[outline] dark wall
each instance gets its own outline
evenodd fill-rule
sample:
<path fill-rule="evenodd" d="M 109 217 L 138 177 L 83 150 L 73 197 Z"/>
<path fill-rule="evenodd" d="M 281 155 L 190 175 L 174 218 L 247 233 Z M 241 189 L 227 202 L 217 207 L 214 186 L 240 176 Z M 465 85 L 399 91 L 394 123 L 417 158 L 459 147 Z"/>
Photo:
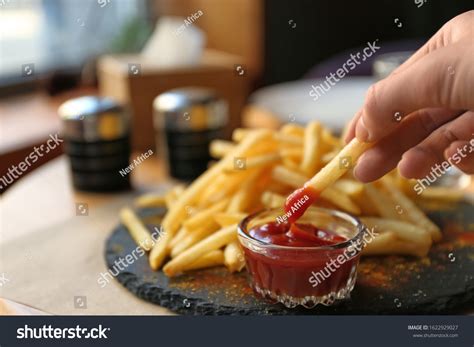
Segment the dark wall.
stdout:
<path fill-rule="evenodd" d="M 474 8 L 474 0 L 427 0 L 421 7 L 417 7 L 414 0 L 345 1 L 327 0 L 265 0 L 266 13 L 265 32 L 266 37 L 265 48 L 265 67 L 263 84 L 267 85 L 301 78 L 311 67 L 337 53 L 349 49 L 365 46 L 367 42 L 378 38 L 382 46 L 384 42 L 416 38 L 425 40 L 435 33 L 445 22 L 458 14 Z M 399 28 L 394 22 L 397 17 L 403 25 Z"/>

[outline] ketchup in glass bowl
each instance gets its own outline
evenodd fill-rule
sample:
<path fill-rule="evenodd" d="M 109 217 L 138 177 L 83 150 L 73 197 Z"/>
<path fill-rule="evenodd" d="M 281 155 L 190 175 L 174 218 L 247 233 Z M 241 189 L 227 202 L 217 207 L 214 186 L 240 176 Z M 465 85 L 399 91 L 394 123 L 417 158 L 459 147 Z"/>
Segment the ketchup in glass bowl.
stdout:
<path fill-rule="evenodd" d="M 310 207 L 295 223 L 290 223 L 285 216 L 283 209 L 263 210 L 247 217 L 239 224 L 238 233 L 239 240 L 243 248 L 251 286 L 257 294 L 274 302 L 279 302 L 290 308 L 300 305 L 310 309 L 318 304 L 331 305 L 337 300 L 348 299 L 355 284 L 358 265 L 364 232 L 364 227 L 358 219 L 342 212 L 320 208 Z"/>

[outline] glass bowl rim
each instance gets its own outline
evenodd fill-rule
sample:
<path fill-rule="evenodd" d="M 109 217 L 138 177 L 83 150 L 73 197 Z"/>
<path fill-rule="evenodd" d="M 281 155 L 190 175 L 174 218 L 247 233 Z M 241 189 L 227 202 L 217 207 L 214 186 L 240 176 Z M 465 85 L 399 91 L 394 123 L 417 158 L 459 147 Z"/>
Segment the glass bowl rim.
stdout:
<path fill-rule="evenodd" d="M 349 247 L 355 240 L 363 237 L 366 231 L 365 225 L 356 217 L 344 212 L 336 210 L 317 207 L 312 207 L 313 210 L 316 210 L 344 220 L 353 224 L 357 228 L 357 233 L 351 238 L 343 242 L 332 245 L 305 247 L 284 246 L 267 243 L 257 239 L 244 232 L 249 222 L 258 215 L 267 212 L 278 210 L 282 208 L 268 208 L 260 210 L 249 215 L 239 222 L 237 230 L 239 238 L 243 238 L 250 242 L 259 246 L 260 247 L 283 250 L 302 251 L 331 250 Z"/>

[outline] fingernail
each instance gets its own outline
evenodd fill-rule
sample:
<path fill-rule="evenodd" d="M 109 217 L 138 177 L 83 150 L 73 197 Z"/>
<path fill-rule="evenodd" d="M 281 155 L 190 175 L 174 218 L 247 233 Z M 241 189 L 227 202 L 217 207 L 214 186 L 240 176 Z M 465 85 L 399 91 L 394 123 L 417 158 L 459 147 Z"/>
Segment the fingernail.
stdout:
<path fill-rule="evenodd" d="M 368 142 L 369 140 L 369 133 L 364 123 L 363 118 L 364 117 L 361 117 L 357 124 L 356 129 L 356 136 L 359 141 L 364 142 Z"/>

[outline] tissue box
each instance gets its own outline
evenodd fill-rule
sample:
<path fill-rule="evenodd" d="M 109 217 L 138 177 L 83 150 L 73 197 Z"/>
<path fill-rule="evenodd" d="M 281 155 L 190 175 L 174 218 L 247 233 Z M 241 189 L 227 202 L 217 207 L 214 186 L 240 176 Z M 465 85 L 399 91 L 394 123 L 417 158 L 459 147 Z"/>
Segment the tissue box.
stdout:
<path fill-rule="evenodd" d="M 219 95 L 229 103 L 229 123 L 225 133 L 229 138 L 233 128 L 240 126 L 240 114 L 250 92 L 251 81 L 250 76 L 245 70 L 245 66 L 239 63 L 239 58 L 229 54 L 206 49 L 200 62 L 193 66 L 170 68 L 155 68 L 151 63 L 146 61 L 139 55 L 107 55 L 100 58 L 98 62 L 98 72 L 99 88 L 101 95 L 111 97 L 128 106 L 132 113 L 132 149 L 138 151 L 145 151 L 155 148 L 155 138 L 152 117 L 153 112 L 152 103 L 156 96 L 170 89 L 188 86 L 199 86 L 211 88 L 217 91 Z"/>

